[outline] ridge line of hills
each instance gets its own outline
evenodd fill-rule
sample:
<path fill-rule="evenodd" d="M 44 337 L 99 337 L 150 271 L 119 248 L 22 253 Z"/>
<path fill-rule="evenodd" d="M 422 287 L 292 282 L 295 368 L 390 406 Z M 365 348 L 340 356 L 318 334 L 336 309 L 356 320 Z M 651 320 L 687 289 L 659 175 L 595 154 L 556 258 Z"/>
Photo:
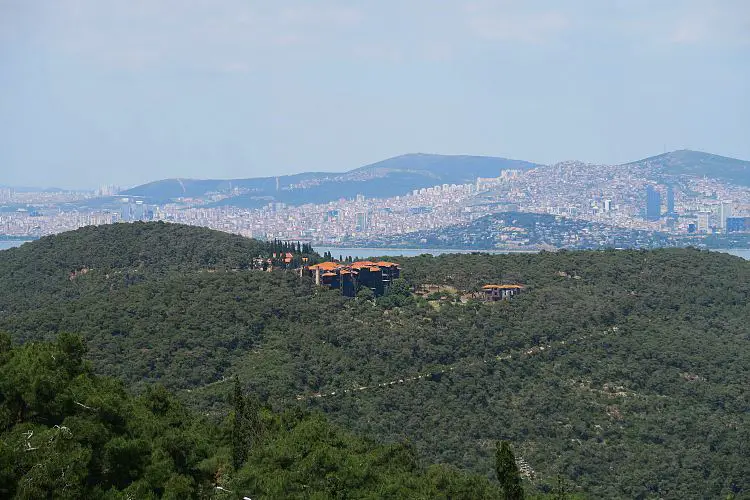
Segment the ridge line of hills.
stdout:
<path fill-rule="evenodd" d="M 413 153 L 391 158 L 344 172 L 308 172 L 278 176 L 230 179 L 197 179 L 175 178 L 155 181 L 126 190 L 121 195 L 143 197 L 156 203 L 182 198 L 200 197 L 212 192 L 231 192 L 232 188 L 246 191 L 222 200 L 217 204 L 254 208 L 272 201 L 290 204 L 322 203 L 342 198 L 351 198 L 359 194 L 371 197 L 388 197 L 406 194 L 413 190 L 440 184 L 458 184 L 474 182 L 477 177 L 497 177 L 501 171 L 509 169 L 528 170 L 545 166 L 536 163 L 499 157 Z M 670 175 L 705 175 L 741 185 L 750 185 L 750 162 L 696 151 L 679 150 L 623 164 L 648 166 Z"/>

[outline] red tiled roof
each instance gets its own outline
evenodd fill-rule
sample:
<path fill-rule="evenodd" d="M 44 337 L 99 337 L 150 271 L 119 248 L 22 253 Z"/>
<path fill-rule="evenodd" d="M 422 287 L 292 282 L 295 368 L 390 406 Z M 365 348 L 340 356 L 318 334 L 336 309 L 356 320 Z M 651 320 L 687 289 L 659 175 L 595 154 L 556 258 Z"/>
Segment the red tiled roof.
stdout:
<path fill-rule="evenodd" d="M 371 267 L 375 265 L 375 263 L 370 261 L 359 261 L 351 264 L 352 269 L 356 269 L 364 267 Z"/>
<path fill-rule="evenodd" d="M 375 265 L 381 267 L 398 267 L 398 264 L 390 262 L 384 261 L 378 261 L 380 262 L 376 262 Z"/>
<path fill-rule="evenodd" d="M 310 269 L 315 270 L 315 269 L 328 270 L 334 270 L 340 267 L 340 264 L 333 262 L 323 262 L 312 266 L 310 266 Z"/>

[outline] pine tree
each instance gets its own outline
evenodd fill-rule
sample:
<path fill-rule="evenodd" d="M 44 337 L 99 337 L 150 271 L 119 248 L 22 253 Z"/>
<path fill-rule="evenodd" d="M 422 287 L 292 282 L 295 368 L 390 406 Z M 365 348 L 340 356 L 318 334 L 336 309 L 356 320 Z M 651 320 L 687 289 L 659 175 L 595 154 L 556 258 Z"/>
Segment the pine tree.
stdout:
<path fill-rule="evenodd" d="M 557 479 L 557 483 L 555 488 L 553 491 L 553 500 L 564 500 L 568 498 L 565 482 L 562 476 L 558 474 Z"/>
<path fill-rule="evenodd" d="M 498 480 L 503 488 L 504 496 L 505 500 L 519 500 L 524 498 L 524 494 L 519 471 L 515 458 L 508 442 L 503 441 L 496 444 L 496 462 L 495 466 Z"/>
<path fill-rule="evenodd" d="M 234 384 L 233 403 L 234 411 L 232 425 L 232 460 L 235 470 L 239 469 L 244 463 L 247 457 L 247 446 L 245 418 L 245 402 L 241 387 L 239 380 L 235 378 Z"/>

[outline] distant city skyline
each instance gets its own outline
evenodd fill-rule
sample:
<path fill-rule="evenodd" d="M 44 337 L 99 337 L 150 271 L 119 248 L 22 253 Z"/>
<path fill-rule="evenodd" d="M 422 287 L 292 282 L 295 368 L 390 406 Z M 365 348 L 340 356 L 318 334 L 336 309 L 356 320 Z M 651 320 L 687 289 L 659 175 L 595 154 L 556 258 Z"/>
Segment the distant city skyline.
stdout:
<path fill-rule="evenodd" d="M 750 93 L 750 2 L 735 0 L 595 1 L 591 0 L 510 2 L 482 0 L 445 4 L 416 0 L 409 2 L 321 1 L 313 5 L 300 1 L 277 3 L 235 0 L 174 2 L 163 0 L 136 3 L 86 0 L 66 2 L 0 2 L 0 185 L 94 189 L 103 184 L 130 186 L 165 178 L 241 178 L 315 171 L 341 172 L 395 156 L 412 152 L 498 156 L 547 164 L 568 160 L 618 165 L 683 147 L 750 161 Z"/>

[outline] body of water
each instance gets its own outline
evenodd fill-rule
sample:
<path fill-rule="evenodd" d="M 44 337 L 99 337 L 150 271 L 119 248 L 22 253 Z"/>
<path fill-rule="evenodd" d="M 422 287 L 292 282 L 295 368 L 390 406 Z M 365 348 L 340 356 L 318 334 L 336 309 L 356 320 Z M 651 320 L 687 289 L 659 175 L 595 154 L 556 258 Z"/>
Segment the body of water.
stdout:
<path fill-rule="evenodd" d="M 400 248 L 359 248 L 337 247 L 315 247 L 315 250 L 321 254 L 328 251 L 332 254 L 336 260 L 339 256 L 365 259 L 382 256 L 398 256 L 411 257 L 426 254 L 436 256 L 448 253 L 471 253 L 480 251 L 480 250 L 462 249 L 443 249 L 421 248 L 412 249 Z M 722 252 L 741 257 L 750 261 L 750 249 L 721 249 L 713 251 Z M 19 246 L 30 240 L 0 240 L 0 250 L 3 250 Z M 481 250 L 482 252 L 494 254 L 523 253 L 536 253 L 532 251 L 503 250 Z"/>
<path fill-rule="evenodd" d="M 350 257 L 356 257 L 365 259 L 382 256 L 397 256 L 412 257 L 424 254 L 427 254 L 435 256 L 443 254 L 465 254 L 479 252 L 495 254 L 522 253 L 536 253 L 536 251 L 493 250 L 459 249 L 442 249 L 420 248 L 415 249 L 401 248 L 362 248 L 330 247 L 317 246 L 313 249 L 319 253 L 330 252 L 336 260 L 341 256 L 345 258 Z"/>
<path fill-rule="evenodd" d="M 714 250 L 714 251 L 726 253 L 740 257 L 750 261 L 750 249 L 721 249 L 719 250 Z"/>
<path fill-rule="evenodd" d="M 461 249 L 441 249 L 419 248 L 415 249 L 395 248 L 359 248 L 337 247 L 324 247 L 323 246 L 313 248 L 319 253 L 330 252 L 336 260 L 339 256 L 365 259 L 382 256 L 395 256 L 412 257 L 424 254 L 435 256 L 443 254 L 458 253 L 465 253 L 481 252 L 495 254 L 524 253 L 537 253 L 533 251 L 505 250 L 483 250 Z M 711 251 L 722 252 L 741 257 L 750 261 L 750 249 L 718 249 Z"/>
<path fill-rule="evenodd" d="M 31 240 L 0 240 L 0 250 L 3 250 L 19 246 Z"/>

